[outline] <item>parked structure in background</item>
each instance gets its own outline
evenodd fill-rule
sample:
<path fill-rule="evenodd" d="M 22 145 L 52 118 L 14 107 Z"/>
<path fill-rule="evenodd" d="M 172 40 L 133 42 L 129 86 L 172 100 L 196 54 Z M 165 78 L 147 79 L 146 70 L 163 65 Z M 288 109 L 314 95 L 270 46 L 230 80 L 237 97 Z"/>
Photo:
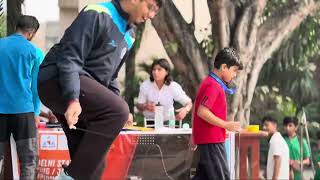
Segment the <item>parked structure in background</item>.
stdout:
<path fill-rule="evenodd" d="M 45 22 L 41 23 L 40 29 L 39 29 L 37 34 L 33 41 L 44 53 L 48 52 L 51 47 L 60 40 L 61 36 L 60 31 L 60 23 L 57 21 L 47 21 L 49 22 Z"/>

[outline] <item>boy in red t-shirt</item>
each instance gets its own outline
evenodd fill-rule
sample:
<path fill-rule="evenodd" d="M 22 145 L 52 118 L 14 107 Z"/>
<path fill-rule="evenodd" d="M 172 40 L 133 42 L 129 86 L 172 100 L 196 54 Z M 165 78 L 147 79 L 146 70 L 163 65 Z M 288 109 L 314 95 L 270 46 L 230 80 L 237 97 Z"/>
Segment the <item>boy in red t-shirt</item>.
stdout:
<path fill-rule="evenodd" d="M 235 78 L 239 70 L 243 69 L 239 56 L 235 50 L 231 48 L 225 48 L 216 55 L 213 69 L 208 76 L 202 82 L 198 91 L 195 102 L 195 108 L 193 112 L 193 143 L 197 145 L 200 153 L 200 159 L 195 176 L 192 180 L 230 180 L 230 174 L 227 164 L 225 148 L 224 144 L 226 135 L 226 130 L 231 131 L 236 131 L 240 130 L 240 126 L 239 122 L 230 121 L 226 121 L 227 117 L 227 105 L 225 93 L 232 94 L 235 92 L 226 85 L 231 82 L 233 78 Z"/>

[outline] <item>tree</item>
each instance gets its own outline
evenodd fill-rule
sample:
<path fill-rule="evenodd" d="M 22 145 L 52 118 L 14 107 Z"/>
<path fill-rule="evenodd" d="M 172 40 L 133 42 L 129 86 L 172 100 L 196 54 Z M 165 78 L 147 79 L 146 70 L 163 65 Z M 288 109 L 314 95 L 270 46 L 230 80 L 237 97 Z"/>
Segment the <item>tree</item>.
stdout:
<path fill-rule="evenodd" d="M 17 21 L 19 17 L 22 13 L 21 12 L 21 6 L 24 2 L 24 0 L 8 0 L 7 3 L 7 34 L 9 35 L 15 32 L 15 28 Z"/>
<path fill-rule="evenodd" d="M 285 40 L 289 38 L 293 31 L 298 28 L 303 21 L 310 15 L 318 11 L 320 7 L 320 2 L 313 0 L 298 1 L 290 0 L 276 0 L 272 1 L 262 0 L 207 0 L 211 19 L 213 51 L 209 51 L 198 42 L 194 35 L 195 23 L 195 18 L 189 23 L 186 22 L 172 1 L 166 1 L 158 16 L 153 20 L 153 24 L 169 56 L 178 72 L 182 74 L 185 79 L 190 95 L 194 96 L 199 83 L 206 75 L 215 55 L 219 49 L 230 46 L 234 47 L 239 51 L 241 59 L 245 68 L 239 74 L 235 81 L 238 87 L 238 92 L 232 97 L 230 117 L 238 120 L 244 124 L 248 124 L 250 117 L 250 108 L 255 89 L 261 69 L 274 52 L 276 52 Z M 193 0 L 193 5 L 195 4 L 195 0 Z"/>
<path fill-rule="evenodd" d="M 139 81 L 135 75 L 135 71 L 136 65 L 135 61 L 137 52 L 140 47 L 142 36 L 145 28 L 145 24 L 143 23 L 137 27 L 136 35 L 136 39 L 132 49 L 130 52 L 128 59 L 126 60 L 125 69 L 126 73 L 125 80 L 125 89 L 124 93 L 125 99 L 128 104 L 131 113 L 132 112 L 133 114 L 135 105 L 134 102 L 134 98 L 138 96 L 139 89 L 138 82 Z"/>

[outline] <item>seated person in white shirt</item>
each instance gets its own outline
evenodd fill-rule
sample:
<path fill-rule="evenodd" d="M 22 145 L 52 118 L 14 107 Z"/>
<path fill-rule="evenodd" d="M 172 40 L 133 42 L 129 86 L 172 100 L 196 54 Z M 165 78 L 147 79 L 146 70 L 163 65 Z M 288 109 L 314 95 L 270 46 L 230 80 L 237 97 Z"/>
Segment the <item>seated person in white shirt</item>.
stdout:
<path fill-rule="evenodd" d="M 289 178 L 289 166 L 290 162 L 289 155 L 289 149 L 286 142 L 280 133 L 278 132 L 277 127 L 277 121 L 271 117 L 264 117 L 262 121 L 263 125 L 263 129 L 267 131 L 269 135 L 269 147 L 267 163 L 267 174 L 266 172 L 267 177 L 266 178 L 271 180 L 288 180 Z"/>
<path fill-rule="evenodd" d="M 178 83 L 171 80 L 170 71 L 170 66 L 169 62 L 165 59 L 158 59 L 153 62 L 151 68 L 150 75 L 150 79 L 144 81 L 141 85 L 139 94 L 137 107 L 140 112 L 143 112 L 144 116 L 150 118 L 154 117 L 155 106 L 159 104 L 164 107 L 164 120 L 169 120 L 168 113 L 165 113 L 172 109 L 174 102 L 179 102 L 183 107 L 176 110 L 176 117 L 175 115 L 176 120 L 183 120 L 190 111 L 192 107 L 192 101 L 186 94 Z"/>

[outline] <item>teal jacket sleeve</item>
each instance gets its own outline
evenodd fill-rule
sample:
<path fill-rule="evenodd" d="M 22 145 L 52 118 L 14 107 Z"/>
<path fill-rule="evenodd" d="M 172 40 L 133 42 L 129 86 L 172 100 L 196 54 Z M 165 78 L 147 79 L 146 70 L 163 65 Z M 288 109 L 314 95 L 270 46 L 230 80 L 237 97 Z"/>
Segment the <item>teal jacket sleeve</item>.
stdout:
<path fill-rule="evenodd" d="M 37 86 L 37 81 L 39 69 L 39 67 L 42 62 L 44 58 L 44 55 L 42 51 L 38 48 L 36 48 L 36 55 L 32 69 L 32 77 L 31 88 L 33 97 L 34 111 L 35 115 L 39 116 L 40 114 L 40 109 L 41 103 L 38 95 Z"/>

